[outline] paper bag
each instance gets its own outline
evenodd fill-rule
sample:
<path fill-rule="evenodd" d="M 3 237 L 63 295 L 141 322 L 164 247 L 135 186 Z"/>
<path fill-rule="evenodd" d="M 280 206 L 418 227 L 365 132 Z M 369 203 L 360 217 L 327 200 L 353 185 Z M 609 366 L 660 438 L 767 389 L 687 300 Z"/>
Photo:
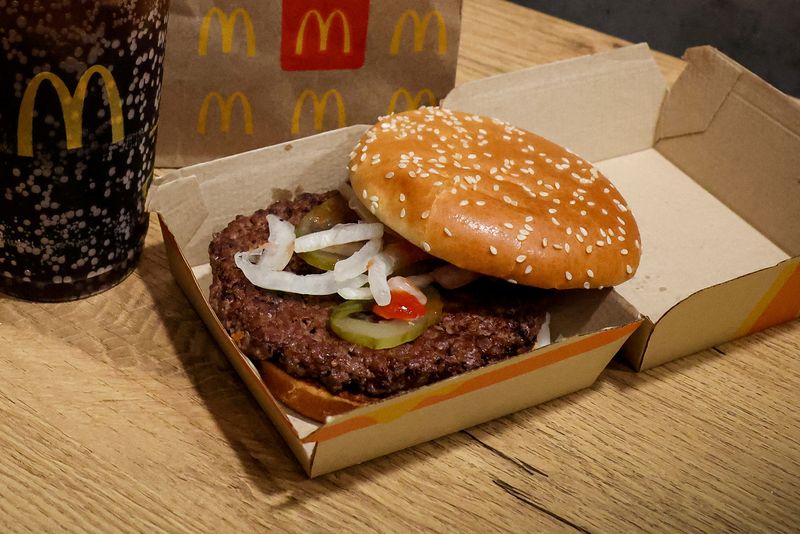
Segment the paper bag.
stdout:
<path fill-rule="evenodd" d="M 352 124 L 373 122 L 380 115 L 437 103 L 454 85 L 461 16 L 461 0 L 241 0 L 234 2 L 203 0 L 172 0 L 170 15 L 156 165 L 164 167 L 184 166 Z"/>

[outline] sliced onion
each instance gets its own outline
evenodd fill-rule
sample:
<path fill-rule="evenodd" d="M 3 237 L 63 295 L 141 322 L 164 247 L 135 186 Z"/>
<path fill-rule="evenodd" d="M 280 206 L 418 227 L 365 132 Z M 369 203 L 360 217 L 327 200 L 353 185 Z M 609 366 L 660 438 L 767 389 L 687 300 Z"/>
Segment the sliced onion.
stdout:
<path fill-rule="evenodd" d="M 429 274 L 422 274 L 418 275 L 414 275 L 405 277 L 419 289 L 423 289 L 429 286 L 433 281 L 433 277 Z"/>
<path fill-rule="evenodd" d="M 330 229 L 305 235 L 301 237 L 296 238 L 294 248 L 296 252 L 300 253 L 323 249 L 329 247 L 342 244 L 368 240 L 382 236 L 384 228 L 381 223 L 347 223 L 343 224 L 339 224 Z"/>
<path fill-rule="evenodd" d="M 394 276 L 388 280 L 388 285 L 391 290 L 396 290 L 405 292 L 415 297 L 423 305 L 427 303 L 427 297 L 409 278 L 400 276 Z"/>
<path fill-rule="evenodd" d="M 548 345 L 551 343 L 550 320 L 550 314 L 549 312 L 545 314 L 545 319 L 537 335 L 536 341 L 534 345 L 534 349 L 540 348 Z"/>
<path fill-rule="evenodd" d="M 370 223 L 379 222 L 377 218 L 362 204 L 349 184 L 343 183 L 339 188 L 340 193 L 345 199 L 349 208 L 356 212 L 359 218 L 363 221 Z"/>
<path fill-rule="evenodd" d="M 326 295 L 336 293 L 338 289 L 337 284 L 332 271 L 321 274 L 298 275 L 287 271 L 270 271 L 263 269 L 247 260 L 243 253 L 237 253 L 235 257 L 235 263 L 242 271 L 247 279 L 256 286 L 266 289 L 309 295 Z"/>
<path fill-rule="evenodd" d="M 376 303 L 381 306 L 388 305 L 391 300 L 391 296 L 387 278 L 392 270 L 394 262 L 383 253 L 379 253 L 372 258 L 369 263 L 368 276 L 370 289 L 373 297 Z"/>
<path fill-rule="evenodd" d="M 369 286 L 353 288 L 340 288 L 337 293 L 342 297 L 347 300 L 372 300 L 372 294 L 371 290 Z"/>
<path fill-rule="evenodd" d="M 336 263 L 334 268 L 335 278 L 340 281 L 350 279 L 367 271 L 369 260 L 379 253 L 382 246 L 382 238 L 374 238 L 369 241 L 356 252 L 346 259 L 340 260 Z"/>
<path fill-rule="evenodd" d="M 293 252 L 295 236 L 294 224 L 282 220 L 273 214 L 268 214 L 267 219 L 269 226 L 269 236 L 267 245 L 262 248 L 246 252 L 238 253 L 245 256 L 247 261 L 256 265 L 260 268 L 267 271 L 279 271 L 284 269 L 289 262 Z"/>
<path fill-rule="evenodd" d="M 462 269 L 448 264 L 434 270 L 431 274 L 434 280 L 441 286 L 447 289 L 455 289 L 469 284 L 481 276 L 477 273 Z"/>

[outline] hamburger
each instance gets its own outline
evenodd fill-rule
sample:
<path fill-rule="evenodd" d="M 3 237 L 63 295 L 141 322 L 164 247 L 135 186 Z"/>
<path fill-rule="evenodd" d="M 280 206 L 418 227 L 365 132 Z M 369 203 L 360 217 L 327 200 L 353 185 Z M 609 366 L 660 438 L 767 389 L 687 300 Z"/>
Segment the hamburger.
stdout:
<path fill-rule="evenodd" d="M 618 284 L 633 276 L 640 260 L 640 237 L 636 223 L 622 196 L 593 165 L 551 141 L 496 119 L 430 107 L 383 117 L 361 137 L 348 162 L 349 181 L 339 191 L 300 194 L 233 221 L 213 238 L 209 249 L 213 277 L 209 302 L 238 347 L 256 362 L 271 393 L 295 412 L 318 420 L 532 350 L 547 341 L 547 301 L 550 289 L 592 289 Z"/>

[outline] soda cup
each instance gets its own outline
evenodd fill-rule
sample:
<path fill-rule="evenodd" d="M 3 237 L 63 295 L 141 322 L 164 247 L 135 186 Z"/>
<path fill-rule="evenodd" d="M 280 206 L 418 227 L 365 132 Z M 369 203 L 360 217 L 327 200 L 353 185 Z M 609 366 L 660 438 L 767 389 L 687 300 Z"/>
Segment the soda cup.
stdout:
<path fill-rule="evenodd" d="M 42 301 L 65 301 L 85 297 L 115 286 L 133 270 L 141 252 L 149 220 L 144 210 L 144 195 L 152 176 L 169 0 L 0 0 L 0 292 L 26 299 Z"/>

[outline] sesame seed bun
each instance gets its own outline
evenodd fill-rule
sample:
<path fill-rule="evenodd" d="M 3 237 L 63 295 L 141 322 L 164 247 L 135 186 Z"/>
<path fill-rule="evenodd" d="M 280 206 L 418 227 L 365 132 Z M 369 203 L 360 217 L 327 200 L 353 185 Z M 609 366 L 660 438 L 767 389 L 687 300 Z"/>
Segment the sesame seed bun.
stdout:
<path fill-rule="evenodd" d="M 363 135 L 350 157 L 350 182 L 359 199 L 386 225 L 427 252 L 462 268 L 522 284 L 545 288 L 593 288 L 619 284 L 634 275 L 640 259 L 640 235 L 636 223 L 624 199 L 605 176 L 579 156 L 542 137 L 499 120 L 432 107 L 386 116 Z"/>

